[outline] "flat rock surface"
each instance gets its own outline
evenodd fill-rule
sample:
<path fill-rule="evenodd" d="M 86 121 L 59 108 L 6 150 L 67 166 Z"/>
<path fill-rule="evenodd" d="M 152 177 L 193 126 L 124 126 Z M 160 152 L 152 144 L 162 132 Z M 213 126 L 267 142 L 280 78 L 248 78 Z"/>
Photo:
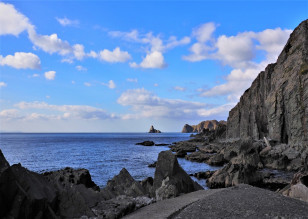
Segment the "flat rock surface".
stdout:
<path fill-rule="evenodd" d="M 199 191 L 191 193 L 175 198 L 158 202 L 143 208 L 125 217 L 126 218 L 174 218 L 178 219 L 187 218 L 293 218 L 308 218 L 308 203 L 298 200 L 282 196 L 282 195 L 266 190 L 242 184 L 231 188 L 211 190 Z"/>

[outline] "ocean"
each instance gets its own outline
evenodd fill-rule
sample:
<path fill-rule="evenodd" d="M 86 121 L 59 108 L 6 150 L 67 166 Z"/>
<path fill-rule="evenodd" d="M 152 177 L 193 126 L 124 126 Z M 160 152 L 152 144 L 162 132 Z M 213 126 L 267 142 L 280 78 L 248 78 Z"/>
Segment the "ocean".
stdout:
<path fill-rule="evenodd" d="M 148 140 L 153 141 L 157 144 L 163 143 L 168 144 L 189 139 L 190 134 L 186 133 L 163 133 L 159 134 L 145 133 L 0 133 L 0 148 L 10 165 L 18 163 L 30 170 L 39 173 L 57 170 L 67 167 L 78 168 L 85 168 L 89 170 L 93 181 L 102 188 L 106 185 L 108 180 L 112 179 L 124 167 L 128 170 L 135 180 L 142 180 L 147 177 L 154 176 L 155 168 L 149 168 L 148 164 L 154 163 L 157 159 L 159 152 L 169 150 L 168 146 L 154 146 L 148 147 L 134 144 Z M 179 163 L 188 174 L 208 170 L 213 170 L 218 169 L 203 163 L 196 163 L 188 161 L 183 158 L 178 158 Z M 205 180 L 199 180 L 192 178 L 206 189 Z"/>

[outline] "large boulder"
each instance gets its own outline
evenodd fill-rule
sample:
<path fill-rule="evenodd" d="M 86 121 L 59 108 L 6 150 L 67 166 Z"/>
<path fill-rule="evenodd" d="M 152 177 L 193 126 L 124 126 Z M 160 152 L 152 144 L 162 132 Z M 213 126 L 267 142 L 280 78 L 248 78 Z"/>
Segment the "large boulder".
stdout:
<path fill-rule="evenodd" d="M 180 151 L 185 152 L 192 152 L 196 151 L 197 147 L 195 143 L 189 142 L 185 142 L 186 141 L 182 142 L 179 142 L 173 145 L 172 145 L 168 147 L 172 150 L 170 151 L 176 152 Z"/>
<path fill-rule="evenodd" d="M 57 192 L 54 186 L 50 183 L 41 175 L 30 171 L 23 167 L 19 164 L 15 164 L 10 167 L 8 167 L 1 173 L 0 182 L 0 218 L 54 218 L 56 214 L 57 204 Z"/>
<path fill-rule="evenodd" d="M 103 189 L 102 188 L 102 192 L 107 200 L 108 199 L 114 198 L 120 195 L 124 195 L 134 197 L 141 196 L 145 196 L 147 195 L 145 190 L 140 183 L 134 180 L 133 178 L 125 168 L 123 168 L 118 175 L 114 176 L 115 177 L 107 182 L 107 186 Z"/>
<path fill-rule="evenodd" d="M 170 151 L 164 151 L 159 153 L 154 179 L 153 188 L 157 200 L 161 200 L 178 196 L 182 193 L 187 193 L 203 189 L 200 185 L 192 180 L 189 176 L 182 168 L 179 164 L 175 155 Z"/>

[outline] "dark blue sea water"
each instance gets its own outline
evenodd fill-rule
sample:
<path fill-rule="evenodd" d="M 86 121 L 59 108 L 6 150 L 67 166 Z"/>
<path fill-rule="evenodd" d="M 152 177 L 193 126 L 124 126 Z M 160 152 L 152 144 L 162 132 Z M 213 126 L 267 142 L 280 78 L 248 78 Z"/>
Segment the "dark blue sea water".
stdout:
<path fill-rule="evenodd" d="M 23 133 L 0 133 L 0 148 L 11 165 L 16 163 L 20 163 L 30 170 L 41 173 L 41 172 L 57 170 L 66 167 L 81 168 L 85 168 L 89 170 L 94 182 L 101 187 L 106 185 L 107 181 L 117 175 L 124 166 L 136 180 L 141 180 L 149 176 L 154 176 L 155 168 L 149 168 L 148 164 L 152 163 L 157 160 L 159 152 L 170 149 L 166 146 L 159 146 L 147 147 L 134 144 L 147 140 L 151 140 L 157 143 L 170 143 L 178 141 L 188 140 L 190 134 L 182 133 L 163 133 L 159 134 L 141 133 L 39 133 L 27 134 Z M 177 160 L 186 172 L 191 173 L 216 169 L 206 164 L 194 163 L 181 158 Z M 205 181 L 197 181 L 205 187 Z"/>

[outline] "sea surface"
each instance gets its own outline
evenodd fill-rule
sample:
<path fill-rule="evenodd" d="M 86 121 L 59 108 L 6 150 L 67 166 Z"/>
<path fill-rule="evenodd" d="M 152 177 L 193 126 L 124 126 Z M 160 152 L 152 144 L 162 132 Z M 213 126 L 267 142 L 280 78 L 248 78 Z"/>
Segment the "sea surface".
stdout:
<path fill-rule="evenodd" d="M 124 166 L 136 180 L 141 180 L 149 176 L 154 176 L 155 168 L 149 168 L 148 164 L 154 163 L 157 159 L 159 152 L 169 150 L 168 146 L 154 146 L 150 147 L 135 145 L 136 143 L 148 140 L 154 141 L 157 144 L 164 143 L 168 144 L 189 139 L 190 134 L 186 133 L 163 133 L 159 134 L 143 133 L 0 133 L 0 148 L 10 165 L 19 163 L 30 170 L 40 173 L 48 171 L 52 171 L 67 167 L 78 168 L 85 168 L 89 170 L 93 181 L 101 187 L 105 186 L 109 180 L 119 173 Z M 188 161 L 179 157 L 179 163 L 188 174 L 208 170 L 215 170 L 216 168 L 203 163 L 196 163 Z M 198 180 L 193 178 L 205 187 L 205 180 Z"/>

